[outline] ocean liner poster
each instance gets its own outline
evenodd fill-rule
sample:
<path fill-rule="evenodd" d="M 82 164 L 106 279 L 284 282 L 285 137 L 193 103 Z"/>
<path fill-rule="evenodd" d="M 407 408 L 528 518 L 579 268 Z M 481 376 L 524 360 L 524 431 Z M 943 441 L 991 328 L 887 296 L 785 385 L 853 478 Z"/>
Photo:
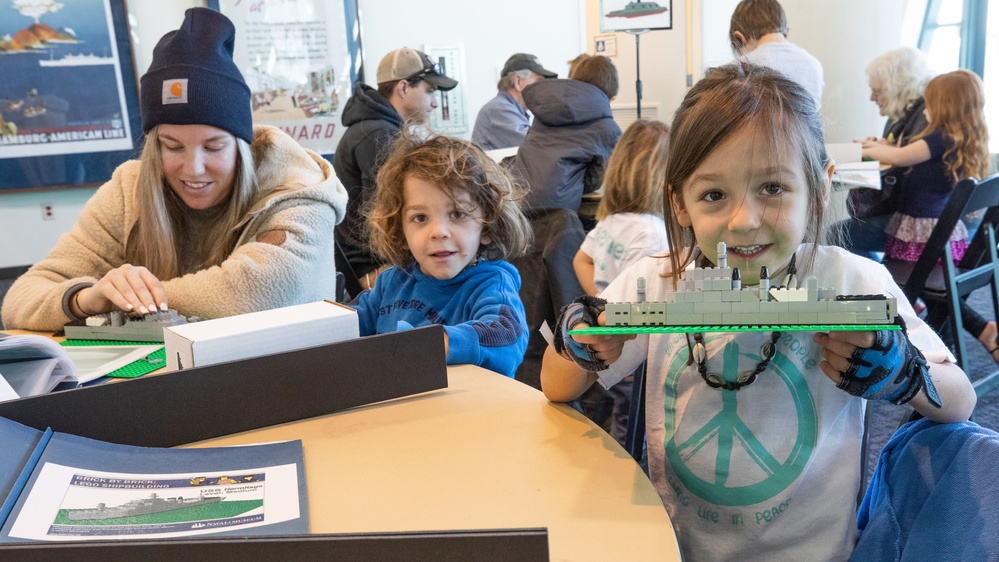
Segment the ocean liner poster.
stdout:
<path fill-rule="evenodd" d="M 119 52 L 112 16 L 111 0 L 7 0 L 0 26 L 0 129 L 0 159 L 78 154 L 112 151 L 131 151 L 134 147 L 124 80 L 134 80 L 134 76 L 122 76 L 122 57 L 132 57 L 129 52 Z M 0 161 L 5 167 L 15 162 Z"/>

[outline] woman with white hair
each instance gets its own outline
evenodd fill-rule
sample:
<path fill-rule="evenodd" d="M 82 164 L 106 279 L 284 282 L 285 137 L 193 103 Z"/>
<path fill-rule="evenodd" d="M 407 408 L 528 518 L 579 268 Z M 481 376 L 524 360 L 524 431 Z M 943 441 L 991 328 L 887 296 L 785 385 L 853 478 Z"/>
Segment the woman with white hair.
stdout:
<path fill-rule="evenodd" d="M 934 77 L 924 53 L 912 47 L 900 47 L 888 51 L 874 58 L 865 69 L 870 89 L 870 100 L 877 104 L 881 115 L 888 118 L 881 138 L 873 137 L 868 138 L 891 146 L 905 146 L 927 126 L 923 93 L 927 83 Z M 852 218 L 835 225 L 831 234 L 833 240 L 850 251 L 868 257 L 874 252 L 883 252 L 886 240 L 885 228 L 894 211 L 893 188 L 902 182 L 909 171 L 909 167 L 893 167 L 882 172 L 882 190 L 859 188 L 850 190 L 848 208 Z"/>

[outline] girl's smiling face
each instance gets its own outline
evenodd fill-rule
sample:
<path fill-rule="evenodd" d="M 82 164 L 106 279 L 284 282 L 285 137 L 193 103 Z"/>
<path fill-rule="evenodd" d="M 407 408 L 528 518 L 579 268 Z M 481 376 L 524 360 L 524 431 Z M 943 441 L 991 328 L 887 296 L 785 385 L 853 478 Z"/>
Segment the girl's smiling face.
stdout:
<path fill-rule="evenodd" d="M 679 196 L 671 192 L 671 200 L 679 225 L 692 228 L 696 241 L 702 252 L 711 262 L 717 264 L 717 242 L 726 242 L 729 267 L 738 267 L 744 284 L 757 284 L 761 266 L 767 266 L 772 275 L 781 273 L 805 237 L 809 221 L 809 188 L 800 151 L 781 138 L 773 138 L 767 130 L 748 125 L 733 134 L 709 154 L 686 182 Z M 831 177 L 832 165 L 826 165 L 826 173 Z M 824 198 L 829 194 L 826 183 Z"/>
<path fill-rule="evenodd" d="M 179 125 L 166 124 L 158 126 L 157 132 L 162 158 L 163 172 L 167 183 L 177 196 L 191 209 L 202 210 L 210 208 L 225 200 L 233 189 L 237 156 L 236 136 L 228 132 L 208 125 Z"/>

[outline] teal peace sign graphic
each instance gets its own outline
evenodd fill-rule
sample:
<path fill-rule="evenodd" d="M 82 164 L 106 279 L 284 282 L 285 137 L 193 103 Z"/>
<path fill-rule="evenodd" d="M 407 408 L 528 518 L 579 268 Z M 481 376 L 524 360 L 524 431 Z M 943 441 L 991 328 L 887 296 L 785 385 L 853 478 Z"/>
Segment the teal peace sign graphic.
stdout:
<path fill-rule="evenodd" d="M 792 400 L 797 421 L 788 420 L 787 431 L 794 432 L 792 446 L 787 448 L 787 434 L 758 437 L 749 425 L 740 418 L 737 407 L 739 398 L 746 399 L 746 392 L 713 390 L 722 393 L 721 409 L 701 427 L 681 440 L 677 438 L 675 409 L 671 403 L 666 403 L 665 420 L 666 430 L 665 457 L 679 478 L 692 494 L 718 505 L 735 506 L 753 505 L 771 499 L 792 484 L 801 474 L 813 450 L 817 439 L 815 403 L 801 370 L 779 349 L 768 369 L 760 376 L 778 377 L 788 391 L 787 395 L 773 396 L 773 400 Z M 739 371 L 739 345 L 733 342 L 725 347 L 723 358 L 723 377 L 734 379 Z M 678 353 L 668 368 L 666 387 L 674 389 L 665 396 L 675 396 L 680 377 L 687 369 L 686 358 Z M 692 468 L 694 456 L 716 454 L 713 474 L 696 473 Z M 734 471 L 733 459 L 747 459 L 757 470 L 739 472 L 739 484 L 729 484 Z M 748 475 L 755 475 L 755 481 L 746 483 Z M 778 454 L 770 452 L 778 449 L 786 451 Z M 760 357 L 747 356 L 756 362 Z M 697 465 L 704 466 L 703 458 Z"/>

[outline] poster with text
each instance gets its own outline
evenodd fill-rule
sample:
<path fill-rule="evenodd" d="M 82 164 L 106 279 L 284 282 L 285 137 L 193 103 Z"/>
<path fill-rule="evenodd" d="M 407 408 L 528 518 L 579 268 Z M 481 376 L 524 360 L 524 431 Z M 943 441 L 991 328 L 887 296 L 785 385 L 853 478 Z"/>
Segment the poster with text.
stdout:
<path fill-rule="evenodd" d="M 318 0 L 219 0 L 219 10 L 233 21 L 237 31 L 234 58 L 250 88 L 254 123 L 273 125 L 283 129 L 303 146 L 322 154 L 332 154 L 342 133 L 341 114 L 343 106 L 351 94 L 352 74 L 352 59 L 348 43 L 348 29 L 353 29 L 356 22 L 347 16 L 346 2 L 325 2 Z"/>
<path fill-rule="evenodd" d="M 468 132 L 469 127 L 463 83 L 465 79 L 465 67 L 463 49 L 460 45 L 437 46 L 425 45 L 425 52 L 433 62 L 439 64 L 442 72 L 446 75 L 456 80 L 458 84 L 455 88 L 446 92 L 442 91 L 437 92 L 438 106 L 429 116 L 431 128 L 438 133 L 452 135 Z"/>
<path fill-rule="evenodd" d="M 4 14 L 0 22 L 0 159 L 132 150 L 133 145 L 128 104 L 123 80 L 134 80 L 134 75 L 123 78 L 122 59 L 132 54 L 119 52 L 109 0 L 6 0 Z"/>

